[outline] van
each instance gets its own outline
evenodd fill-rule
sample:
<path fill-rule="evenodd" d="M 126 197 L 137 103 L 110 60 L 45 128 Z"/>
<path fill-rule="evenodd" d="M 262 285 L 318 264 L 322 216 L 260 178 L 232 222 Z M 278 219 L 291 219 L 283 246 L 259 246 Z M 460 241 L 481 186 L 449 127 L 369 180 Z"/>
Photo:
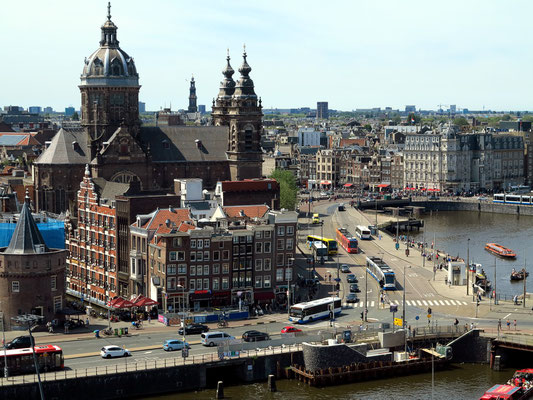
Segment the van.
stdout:
<path fill-rule="evenodd" d="M 313 216 L 312 223 L 315 224 L 320 224 L 320 218 L 318 213 L 317 213 L 313 214 Z"/>
<path fill-rule="evenodd" d="M 219 332 L 215 331 L 216 332 L 205 332 L 201 334 L 201 343 L 202 345 L 212 347 L 219 344 L 220 343 L 230 340 L 234 339 L 236 338 L 226 333 L 218 331 Z"/>

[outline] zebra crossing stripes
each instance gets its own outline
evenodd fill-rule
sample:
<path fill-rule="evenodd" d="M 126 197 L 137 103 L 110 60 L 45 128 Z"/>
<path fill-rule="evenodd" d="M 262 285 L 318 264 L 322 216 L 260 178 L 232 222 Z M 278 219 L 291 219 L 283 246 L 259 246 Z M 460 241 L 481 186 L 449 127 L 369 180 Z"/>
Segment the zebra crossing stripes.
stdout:
<path fill-rule="evenodd" d="M 427 301 L 423 300 L 422 299 L 422 303 L 426 306 L 428 305 Z"/>
<path fill-rule="evenodd" d="M 422 306 L 423 305 L 421 301 L 420 300 L 416 300 L 417 304 L 420 306 Z"/>

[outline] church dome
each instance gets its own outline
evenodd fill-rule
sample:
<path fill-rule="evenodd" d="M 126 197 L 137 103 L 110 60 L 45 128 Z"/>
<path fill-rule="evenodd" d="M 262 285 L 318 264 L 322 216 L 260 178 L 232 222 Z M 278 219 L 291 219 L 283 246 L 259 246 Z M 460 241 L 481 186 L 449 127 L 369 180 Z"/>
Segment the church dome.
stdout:
<path fill-rule="evenodd" d="M 100 47 L 87 58 L 85 60 L 81 80 L 82 85 L 92 86 L 93 85 L 98 86 L 102 85 L 111 86 L 138 86 L 138 75 L 133 59 L 124 51 L 119 46 L 119 42 L 117 38 L 117 26 L 111 21 L 110 8 L 108 4 L 108 14 L 106 22 L 101 26 L 101 34 Z"/>

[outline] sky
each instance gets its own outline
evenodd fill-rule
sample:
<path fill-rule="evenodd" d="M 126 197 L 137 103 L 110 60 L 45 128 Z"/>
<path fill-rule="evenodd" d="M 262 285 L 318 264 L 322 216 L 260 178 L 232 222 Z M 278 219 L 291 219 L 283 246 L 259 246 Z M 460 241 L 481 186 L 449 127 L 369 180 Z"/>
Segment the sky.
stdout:
<path fill-rule="evenodd" d="M 533 0 L 494 0 L 380 0 L 317 1 L 159 0 L 113 0 L 111 10 L 112 20 L 118 27 L 118 38 L 122 49 L 134 58 L 140 77 L 140 100 L 146 103 L 147 111 L 172 106 L 173 110 L 187 107 L 189 80 L 193 73 L 196 81 L 198 104 L 205 104 L 210 110 L 212 98 L 217 96 L 228 48 L 237 80 L 245 43 L 256 91 L 266 108 L 316 107 L 316 101 L 329 101 L 329 108 L 350 111 L 358 108 L 389 107 L 403 109 L 407 105 L 428 109 L 446 108 L 451 104 L 472 110 L 533 110 L 533 53 L 531 49 Z M 0 105 L 49 106 L 61 111 L 68 106 L 79 108 L 80 96 L 78 87 L 84 59 L 99 47 L 101 25 L 106 21 L 107 1 L 53 0 L 6 1 L 1 7 L 3 16 L 1 26 L 3 61 L 0 67 Z"/>

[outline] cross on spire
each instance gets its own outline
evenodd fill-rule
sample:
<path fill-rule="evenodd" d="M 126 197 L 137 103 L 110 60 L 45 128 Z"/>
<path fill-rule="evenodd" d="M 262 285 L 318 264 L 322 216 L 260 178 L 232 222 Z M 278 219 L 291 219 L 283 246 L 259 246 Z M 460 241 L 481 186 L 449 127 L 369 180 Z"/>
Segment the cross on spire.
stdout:
<path fill-rule="evenodd" d="M 111 16 L 110 12 L 111 8 L 111 4 L 112 3 L 108 2 L 108 7 L 107 5 L 108 11 L 107 19 L 110 21 L 111 20 Z"/>

